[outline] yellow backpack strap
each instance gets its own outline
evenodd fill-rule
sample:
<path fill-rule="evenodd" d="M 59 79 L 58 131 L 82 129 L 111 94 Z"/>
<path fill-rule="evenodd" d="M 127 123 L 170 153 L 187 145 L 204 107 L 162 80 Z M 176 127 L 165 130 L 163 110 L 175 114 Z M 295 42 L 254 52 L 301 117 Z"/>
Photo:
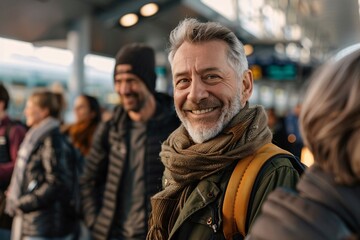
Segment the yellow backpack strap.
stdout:
<path fill-rule="evenodd" d="M 236 166 L 230 178 L 225 194 L 223 205 L 223 232 L 226 239 L 232 239 L 235 234 L 239 232 L 242 236 L 246 235 L 245 227 L 249 200 L 255 180 L 261 168 L 267 160 L 276 155 L 281 154 L 286 154 L 293 155 L 290 153 L 282 149 L 271 143 L 268 143 L 259 149 L 253 154 L 239 161 Z"/>

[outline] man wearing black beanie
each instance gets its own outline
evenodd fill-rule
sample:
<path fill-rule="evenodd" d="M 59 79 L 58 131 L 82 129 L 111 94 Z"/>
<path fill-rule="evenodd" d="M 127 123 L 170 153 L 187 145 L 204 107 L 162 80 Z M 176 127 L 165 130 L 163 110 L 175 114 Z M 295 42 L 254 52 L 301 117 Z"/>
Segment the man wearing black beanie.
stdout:
<path fill-rule="evenodd" d="M 115 108 L 112 119 L 102 124 L 98 128 L 93 141 L 93 145 L 85 161 L 84 173 L 81 179 L 84 217 L 86 225 L 91 229 L 93 238 L 98 239 L 142 240 L 146 238 L 148 217 L 151 210 L 150 197 L 161 189 L 161 179 L 164 168 L 159 158 L 159 153 L 161 149 L 161 144 L 168 136 L 174 130 L 179 126 L 179 121 L 176 115 L 171 96 L 155 92 L 155 83 L 156 79 L 154 50 L 142 44 L 134 43 L 122 47 L 116 55 L 116 62 L 114 70 L 114 84 L 115 90 L 120 96 L 120 105 Z"/>

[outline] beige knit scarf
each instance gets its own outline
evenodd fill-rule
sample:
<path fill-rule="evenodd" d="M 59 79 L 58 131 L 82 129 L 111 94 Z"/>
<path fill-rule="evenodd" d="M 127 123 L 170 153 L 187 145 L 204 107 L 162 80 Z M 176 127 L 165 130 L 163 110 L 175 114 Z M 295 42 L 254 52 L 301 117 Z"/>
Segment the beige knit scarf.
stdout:
<path fill-rule="evenodd" d="M 243 158 L 251 154 L 263 145 L 270 142 L 272 137 L 271 131 L 267 126 L 267 118 L 264 109 L 260 106 L 249 107 L 247 103 L 246 105 L 234 118 L 226 129 L 216 137 L 204 143 L 197 144 L 192 141 L 183 125 L 173 132 L 163 144 L 160 156 L 162 161 L 165 166 L 164 176 L 165 180 L 165 189 L 152 197 L 151 201 L 152 207 L 152 211 L 149 222 L 149 231 L 147 237 L 148 240 L 163 240 L 167 239 L 173 227 L 181 209 L 186 200 L 198 182 L 206 177 L 215 173 L 225 168 L 235 161 Z"/>

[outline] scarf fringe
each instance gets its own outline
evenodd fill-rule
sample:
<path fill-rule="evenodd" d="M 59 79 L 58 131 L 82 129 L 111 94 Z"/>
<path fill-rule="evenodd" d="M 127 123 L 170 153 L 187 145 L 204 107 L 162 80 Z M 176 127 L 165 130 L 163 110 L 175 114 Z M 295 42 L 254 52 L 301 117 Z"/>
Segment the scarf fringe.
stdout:
<path fill-rule="evenodd" d="M 167 231 L 162 228 L 161 226 L 155 225 L 149 229 L 146 239 L 149 240 L 166 240 L 168 239 L 168 235 Z"/>

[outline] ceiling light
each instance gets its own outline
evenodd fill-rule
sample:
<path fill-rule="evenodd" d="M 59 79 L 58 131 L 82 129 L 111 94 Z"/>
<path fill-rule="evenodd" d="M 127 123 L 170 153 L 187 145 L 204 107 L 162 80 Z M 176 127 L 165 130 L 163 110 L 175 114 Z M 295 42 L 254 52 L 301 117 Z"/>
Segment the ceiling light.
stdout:
<path fill-rule="evenodd" d="M 129 27 L 135 25 L 138 21 L 138 17 L 137 15 L 133 13 L 128 13 L 130 14 L 127 14 L 120 18 L 119 22 L 122 26 L 126 27 Z"/>
<path fill-rule="evenodd" d="M 140 14 L 145 17 L 148 17 L 153 15 L 157 13 L 159 9 L 158 5 L 154 3 L 149 3 L 140 8 Z"/>

